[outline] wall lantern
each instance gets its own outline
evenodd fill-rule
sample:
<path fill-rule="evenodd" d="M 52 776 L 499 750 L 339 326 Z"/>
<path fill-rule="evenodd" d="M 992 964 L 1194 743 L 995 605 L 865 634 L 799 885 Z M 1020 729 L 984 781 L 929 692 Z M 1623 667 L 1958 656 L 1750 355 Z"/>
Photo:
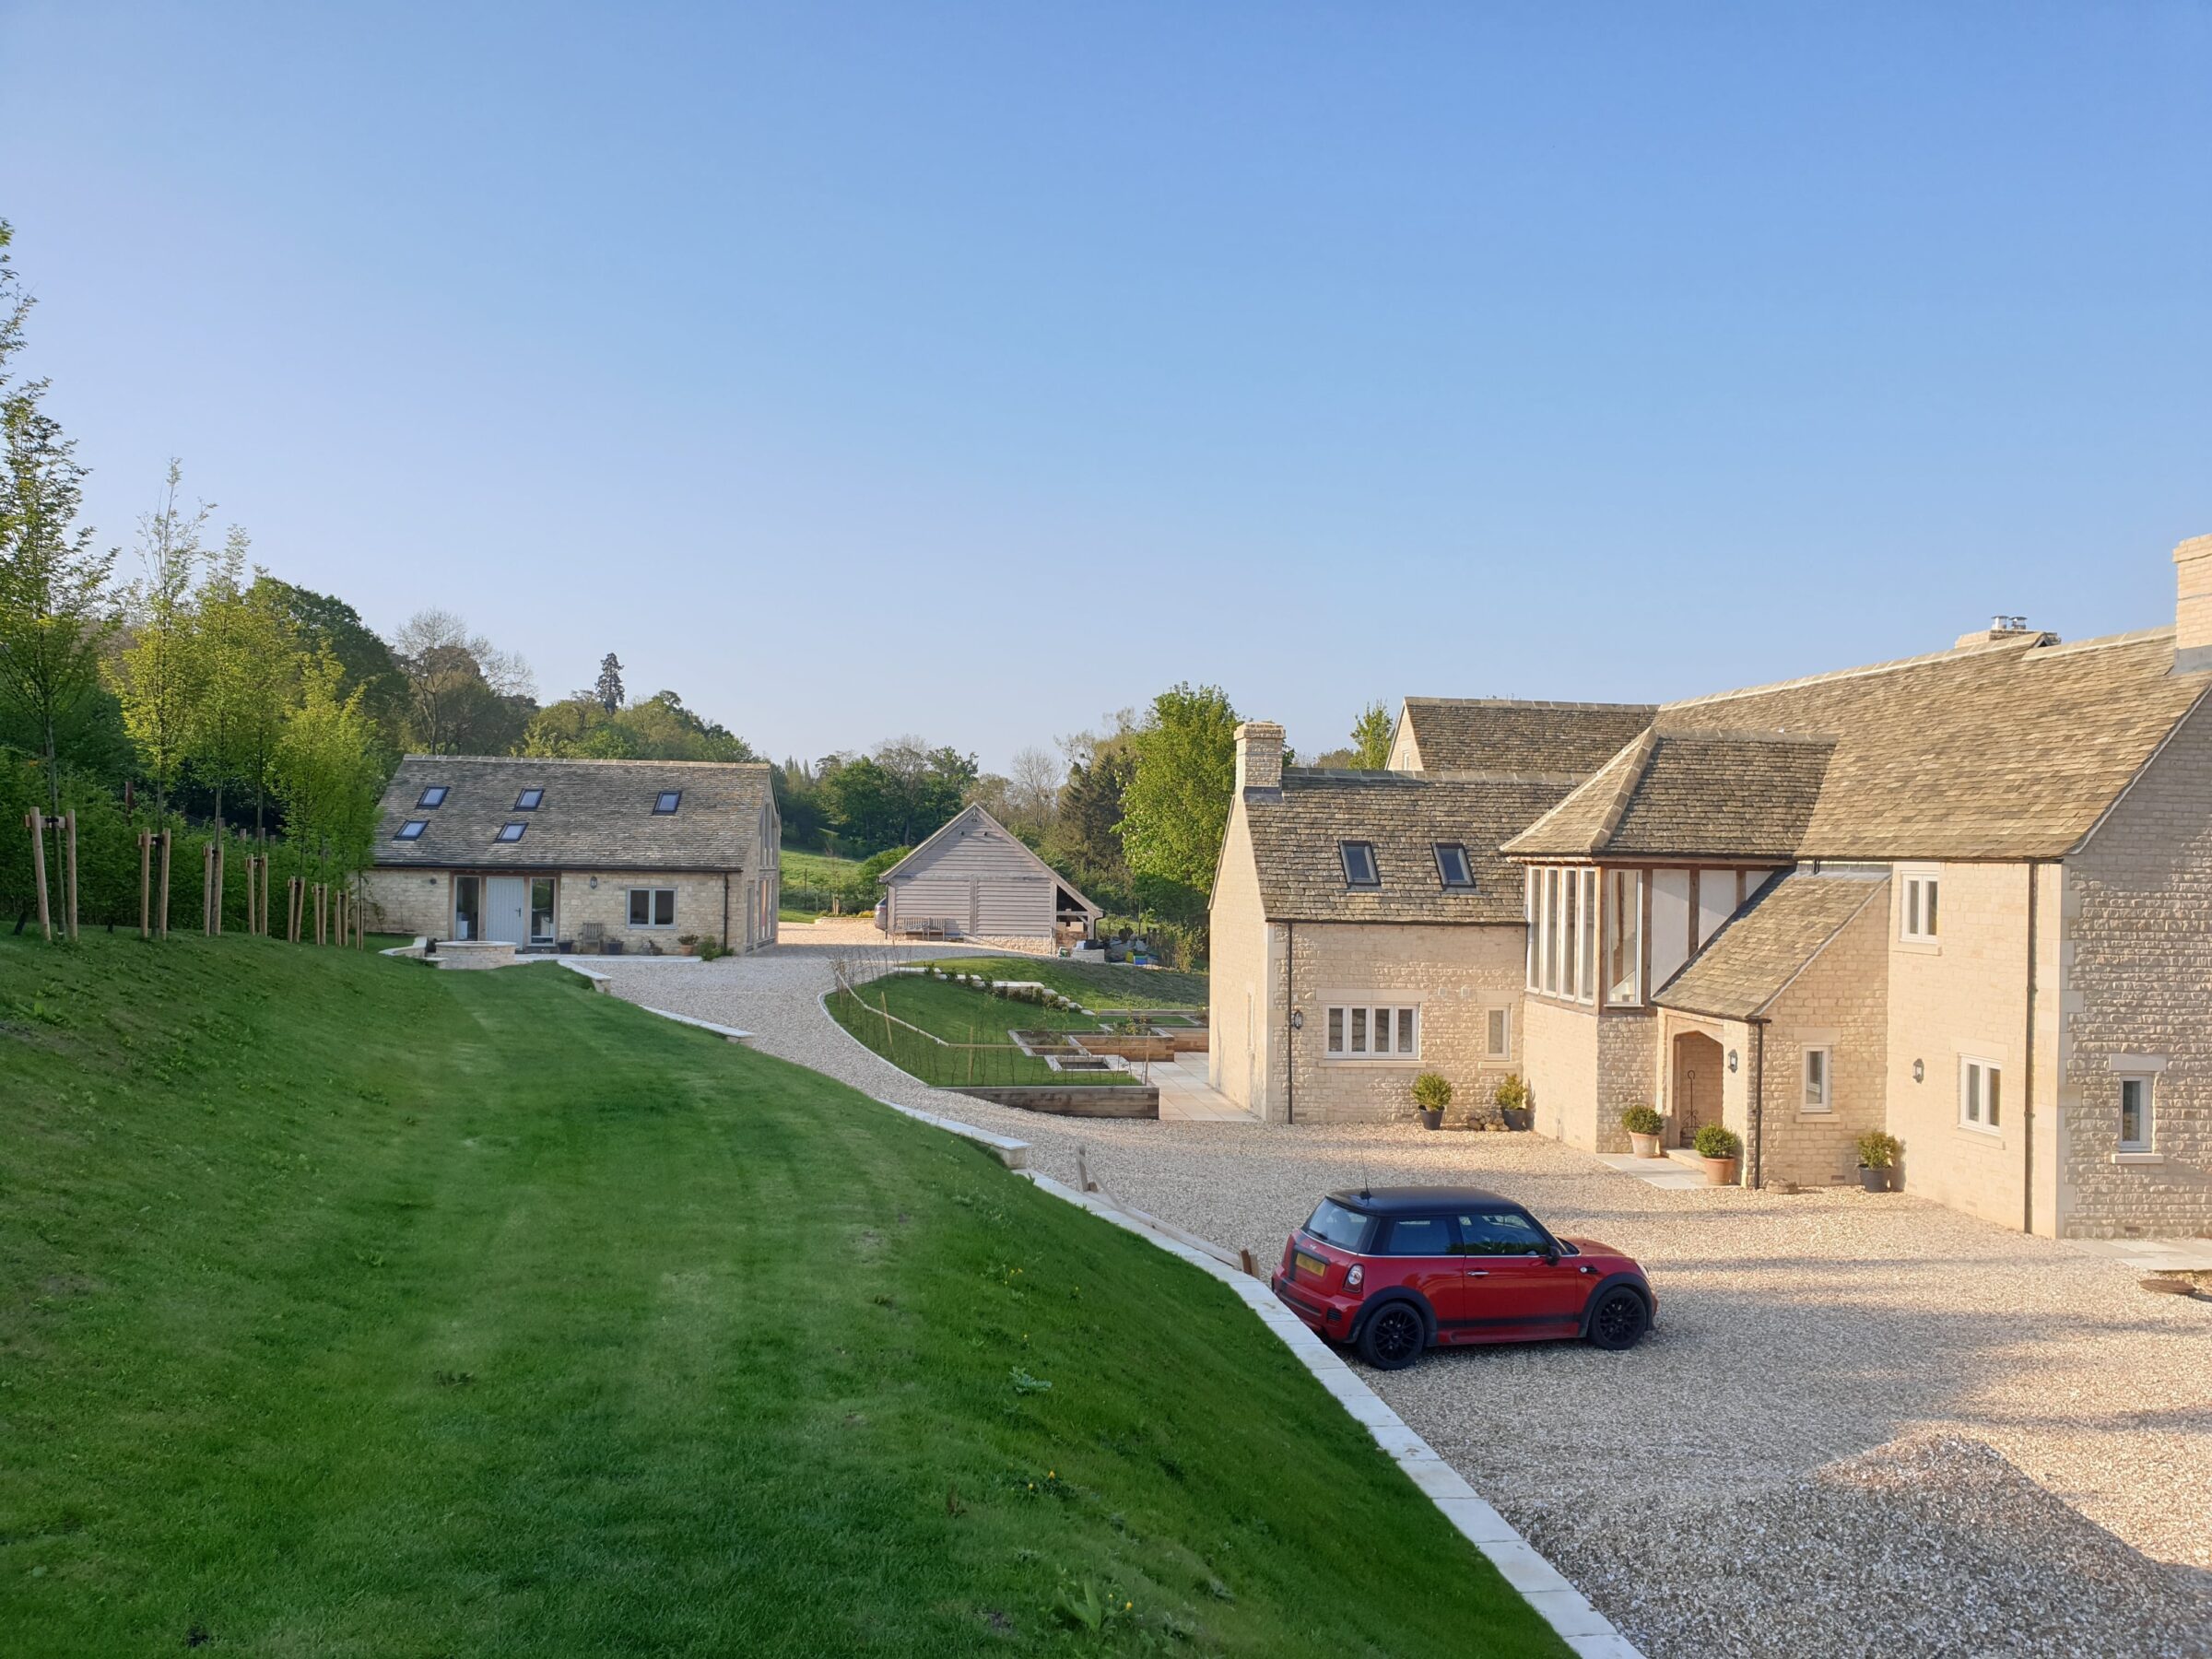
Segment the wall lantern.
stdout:
<path fill-rule="evenodd" d="M 1727 1053 L 1726 1060 L 1728 1071 L 1732 1074 L 1737 1073 L 1739 1066 L 1739 1057 L 1738 1051 L 1731 1048 Z"/>
<path fill-rule="evenodd" d="M 592 876 L 589 880 L 589 886 L 590 889 L 595 891 L 599 884 L 597 876 Z"/>
<path fill-rule="evenodd" d="M 1301 1010 L 1294 1008 L 1290 1011 L 1288 1021 L 1291 1030 L 1302 1030 L 1303 1022 Z"/>
<path fill-rule="evenodd" d="M 1924 1061 L 1916 1058 L 1912 1064 L 1912 1078 L 1916 1084 L 1924 1081 L 1925 1069 Z"/>

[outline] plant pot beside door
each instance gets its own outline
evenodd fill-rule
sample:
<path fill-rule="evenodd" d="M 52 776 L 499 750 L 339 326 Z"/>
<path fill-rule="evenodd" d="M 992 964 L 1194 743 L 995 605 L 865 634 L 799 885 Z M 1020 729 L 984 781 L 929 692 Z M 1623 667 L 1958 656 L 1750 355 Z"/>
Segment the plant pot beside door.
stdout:
<path fill-rule="evenodd" d="M 1411 1089 L 1418 1114 L 1425 1129 L 1430 1131 L 1441 1130 L 1443 1111 L 1451 1105 L 1453 1093 L 1453 1084 L 1441 1075 L 1434 1072 L 1423 1072 L 1415 1078 Z"/>
<path fill-rule="evenodd" d="M 1901 1144 L 1896 1137 L 1881 1131 L 1871 1131 L 1860 1135 L 1856 1142 L 1859 1168 L 1858 1171 L 1864 1190 L 1871 1194 L 1888 1191 L 1892 1171 L 1901 1154 Z"/>
<path fill-rule="evenodd" d="M 1694 1148 L 1704 1161 L 1704 1172 L 1708 1184 L 1730 1185 L 1737 1182 L 1742 1147 L 1740 1138 L 1735 1133 L 1717 1124 L 1708 1124 L 1698 1130 L 1694 1141 Z"/>
<path fill-rule="evenodd" d="M 1517 1073 L 1509 1075 L 1499 1082 L 1493 1093 L 1493 1102 L 1500 1111 L 1505 1128 L 1511 1131 L 1527 1131 L 1532 1127 L 1533 1111 L 1525 1080 Z"/>
<path fill-rule="evenodd" d="M 1636 1105 L 1621 1112 L 1620 1123 L 1629 1135 L 1634 1155 L 1639 1158 L 1655 1159 L 1665 1157 L 1660 1142 L 1665 1122 L 1659 1112 L 1651 1105 Z"/>

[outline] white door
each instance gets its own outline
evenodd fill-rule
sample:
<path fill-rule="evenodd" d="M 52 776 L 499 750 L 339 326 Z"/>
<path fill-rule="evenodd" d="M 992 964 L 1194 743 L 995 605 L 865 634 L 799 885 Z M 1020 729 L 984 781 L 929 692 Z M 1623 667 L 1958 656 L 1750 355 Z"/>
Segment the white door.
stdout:
<path fill-rule="evenodd" d="M 483 938 L 490 941 L 522 945 L 529 941 L 528 922 L 529 882 L 525 877 L 494 877 L 487 879 Z"/>

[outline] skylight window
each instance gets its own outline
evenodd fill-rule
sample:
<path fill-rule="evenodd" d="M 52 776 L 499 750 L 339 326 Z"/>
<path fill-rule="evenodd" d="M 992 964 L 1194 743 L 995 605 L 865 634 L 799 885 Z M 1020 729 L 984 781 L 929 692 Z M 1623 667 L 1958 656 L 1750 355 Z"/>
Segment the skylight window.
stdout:
<path fill-rule="evenodd" d="M 1376 887 L 1380 885 L 1379 871 L 1372 844 L 1365 841 L 1344 841 L 1339 843 L 1340 855 L 1347 882 L 1351 887 Z"/>
<path fill-rule="evenodd" d="M 428 820 L 417 818 L 405 821 L 395 833 L 394 839 L 400 841 L 418 841 L 427 828 Z"/>
<path fill-rule="evenodd" d="M 496 837 L 497 841 L 502 842 L 519 842 L 523 838 L 527 826 L 524 822 L 510 821 L 502 825 Z"/>
<path fill-rule="evenodd" d="M 432 810 L 441 806 L 449 793 L 449 785 L 429 785 L 422 791 L 417 806 L 419 810 Z"/>
<path fill-rule="evenodd" d="M 1441 881 L 1446 889 L 1469 890 L 1476 885 L 1468 855 L 1465 844 L 1438 842 L 1433 848 Z"/>
<path fill-rule="evenodd" d="M 658 794 L 653 810 L 655 815 L 672 815 L 677 812 L 680 804 L 681 791 L 669 791 Z"/>
<path fill-rule="evenodd" d="M 518 811 L 535 811 L 540 806 L 545 791 L 541 788 L 533 788 L 521 790 L 516 801 L 514 809 Z"/>

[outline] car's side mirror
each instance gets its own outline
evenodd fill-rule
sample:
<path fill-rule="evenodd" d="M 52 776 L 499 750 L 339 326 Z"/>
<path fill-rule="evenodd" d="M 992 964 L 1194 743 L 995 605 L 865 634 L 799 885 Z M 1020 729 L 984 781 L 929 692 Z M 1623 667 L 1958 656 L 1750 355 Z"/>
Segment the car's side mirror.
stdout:
<path fill-rule="evenodd" d="M 1547 1265 L 1557 1265 L 1562 1257 L 1557 1244 L 1546 1244 L 1542 1253 Z"/>

